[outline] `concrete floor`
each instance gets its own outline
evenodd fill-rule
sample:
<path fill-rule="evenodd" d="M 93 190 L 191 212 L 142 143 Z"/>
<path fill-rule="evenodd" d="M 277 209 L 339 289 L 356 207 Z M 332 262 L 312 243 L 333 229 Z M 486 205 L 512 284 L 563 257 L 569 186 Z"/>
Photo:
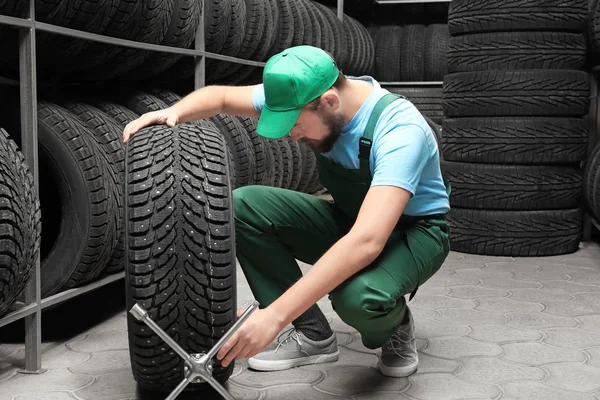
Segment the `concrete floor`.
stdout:
<path fill-rule="evenodd" d="M 407 378 L 385 378 L 376 370 L 377 355 L 362 346 L 357 333 L 335 316 L 327 300 L 319 301 L 338 335 L 341 348 L 341 359 L 335 363 L 270 373 L 248 371 L 244 360 L 238 361 L 228 387 L 236 399 L 344 399 L 367 400 L 430 399 L 489 399 L 600 400 L 600 245 L 587 242 L 575 254 L 545 258 L 503 258 L 451 253 L 441 270 L 421 288 L 411 305 L 414 314 L 421 361 L 417 373 Z M 159 397 L 140 393 L 131 374 L 126 331 L 125 309 L 119 298 L 101 289 L 92 295 L 51 310 L 44 317 L 43 367 L 48 370 L 40 375 L 27 375 L 17 372 L 23 365 L 24 352 L 18 333 L 4 333 L 0 345 L 0 400 L 65 399 L 114 400 Z M 240 270 L 239 275 L 239 305 L 246 304 L 252 296 Z M 217 395 L 207 392 L 179 398 L 216 399 Z M 100 302 L 104 305 L 105 313 L 82 313 Z"/>

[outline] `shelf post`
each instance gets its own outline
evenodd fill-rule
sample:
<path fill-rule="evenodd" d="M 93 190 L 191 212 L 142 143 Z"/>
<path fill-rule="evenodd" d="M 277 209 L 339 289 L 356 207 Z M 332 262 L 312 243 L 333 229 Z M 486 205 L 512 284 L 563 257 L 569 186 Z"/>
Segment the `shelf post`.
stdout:
<path fill-rule="evenodd" d="M 19 58 L 20 90 L 21 150 L 34 178 L 35 191 L 39 194 L 38 153 L 37 104 L 36 69 L 35 11 L 35 0 L 30 0 L 26 16 L 31 22 L 30 28 L 19 28 Z M 36 312 L 25 317 L 25 369 L 20 372 L 27 373 L 41 373 L 45 371 L 41 369 L 41 308 L 40 257 L 38 253 L 33 273 L 27 284 L 24 294 L 25 300 L 25 305 L 36 304 Z"/>
<path fill-rule="evenodd" d="M 195 50 L 205 51 L 205 40 L 204 29 L 208 12 L 207 13 L 208 2 L 207 0 L 203 0 L 202 14 L 199 22 L 195 37 Z M 205 86 L 205 63 L 206 57 L 203 55 L 194 57 L 194 89 L 198 89 Z"/>

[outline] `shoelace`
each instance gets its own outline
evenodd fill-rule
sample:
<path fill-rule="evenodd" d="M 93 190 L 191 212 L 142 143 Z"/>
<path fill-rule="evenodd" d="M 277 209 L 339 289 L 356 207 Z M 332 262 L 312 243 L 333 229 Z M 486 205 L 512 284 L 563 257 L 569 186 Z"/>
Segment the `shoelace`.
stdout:
<path fill-rule="evenodd" d="M 279 337 L 278 340 L 279 342 L 275 350 L 276 353 L 280 347 L 281 346 L 285 343 L 291 339 L 294 339 L 301 348 L 302 344 L 300 340 L 300 338 L 295 328 L 292 328 L 287 331 L 283 332 Z M 286 336 L 284 340 L 279 339 L 284 335 L 286 335 L 287 333 L 287 338 Z"/>
<path fill-rule="evenodd" d="M 392 351 L 399 357 L 406 360 L 408 358 L 401 354 L 402 348 L 403 350 L 402 344 L 407 343 L 401 339 L 399 332 L 394 332 L 388 341 L 384 344 L 383 349 L 385 351 Z"/>

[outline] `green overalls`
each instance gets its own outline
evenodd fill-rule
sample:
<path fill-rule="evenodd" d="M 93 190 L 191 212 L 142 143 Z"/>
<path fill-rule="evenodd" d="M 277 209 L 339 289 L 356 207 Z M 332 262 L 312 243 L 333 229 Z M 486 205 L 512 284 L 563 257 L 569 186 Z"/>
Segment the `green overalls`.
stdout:
<path fill-rule="evenodd" d="M 255 297 L 262 307 L 268 306 L 303 276 L 296 259 L 312 265 L 351 228 L 371 183 L 368 154 L 376 122 L 383 109 L 400 96 L 387 94 L 378 102 L 368 122 L 359 150 L 361 164 L 359 169 L 346 169 L 317 154 L 320 180 L 333 196 L 333 202 L 307 194 L 268 186 L 247 186 L 236 189 L 233 194 L 235 219 L 237 257 Z M 383 345 L 402 321 L 406 310 L 405 294 L 413 293 L 440 268 L 449 252 L 449 227 L 443 216 L 412 217 L 403 215 L 380 255 L 373 263 L 345 281 L 328 295 L 334 309 L 343 321 L 357 330 L 367 348 L 375 349 Z"/>

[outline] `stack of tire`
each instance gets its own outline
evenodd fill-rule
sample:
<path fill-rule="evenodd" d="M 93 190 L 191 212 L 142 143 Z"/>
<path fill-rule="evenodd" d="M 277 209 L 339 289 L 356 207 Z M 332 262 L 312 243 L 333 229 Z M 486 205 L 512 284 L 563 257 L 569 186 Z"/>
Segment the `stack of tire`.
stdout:
<path fill-rule="evenodd" d="M 502 256 L 540 256 L 570 253 L 578 249 L 582 228 L 582 161 L 586 157 L 588 130 L 586 118 L 589 106 L 590 87 L 587 66 L 587 0 L 501 0 L 490 2 L 475 0 L 455 0 L 450 4 L 449 13 L 448 72 L 443 87 L 445 118 L 443 125 L 444 138 L 442 167 L 452 186 L 450 221 L 452 229 L 451 248 L 456 251 L 478 254 Z"/>
<path fill-rule="evenodd" d="M 39 198 L 32 173 L 22 154 L 18 149 L 16 144 L 4 129 L 0 128 L 0 250 L 0 313 L 0 317 L 6 314 L 21 296 L 34 271 L 40 248 L 41 232 L 41 220 Z"/>
<path fill-rule="evenodd" d="M 584 175 L 584 195 L 586 211 L 598 221 L 600 221 L 600 138 L 597 133 L 593 139 L 585 166 Z M 600 2 L 597 0 L 592 0 L 590 4 L 590 17 L 588 33 L 589 33 L 590 53 L 590 63 L 596 68 L 600 63 Z"/>
<path fill-rule="evenodd" d="M 373 76 L 387 89 L 391 92 L 400 94 L 406 97 L 425 115 L 429 117 L 438 124 L 442 124 L 443 118 L 442 91 L 440 87 L 406 86 L 385 85 L 386 82 L 441 82 L 447 73 L 446 51 L 448 36 L 448 25 L 444 23 L 437 24 L 405 24 L 373 25 L 368 28 L 375 45 L 375 56 Z"/>
<path fill-rule="evenodd" d="M 374 53 L 374 46 L 366 28 L 355 19 L 345 14 L 341 22 L 337 17 L 337 10 L 312 0 L 211 0 L 208 2 L 207 23 L 205 27 L 206 51 L 244 59 L 265 62 L 270 56 L 290 47 L 300 45 L 311 45 L 324 49 L 333 55 L 341 69 L 349 74 L 360 75 L 370 73 L 373 67 Z M 262 68 L 209 58 L 206 61 L 206 83 L 244 84 L 256 83 L 261 80 Z M 173 67 L 156 78 L 161 82 L 169 83 L 175 80 L 190 80 L 193 76 L 193 59 L 183 58 Z"/>

